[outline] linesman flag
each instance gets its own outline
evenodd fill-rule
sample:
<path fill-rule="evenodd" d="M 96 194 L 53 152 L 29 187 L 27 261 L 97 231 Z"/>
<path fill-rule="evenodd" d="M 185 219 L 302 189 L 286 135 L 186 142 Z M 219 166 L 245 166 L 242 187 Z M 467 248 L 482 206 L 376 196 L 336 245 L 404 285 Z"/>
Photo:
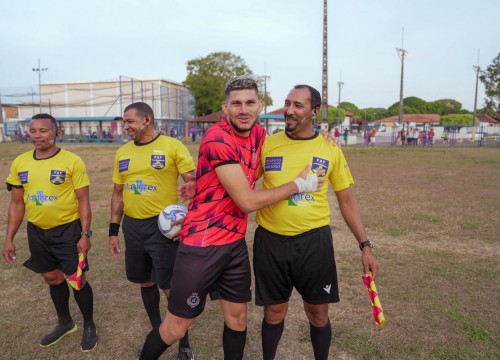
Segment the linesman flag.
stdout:
<path fill-rule="evenodd" d="M 363 275 L 362 278 L 363 282 L 367 289 L 371 301 L 373 314 L 375 321 L 377 325 L 381 325 L 385 323 L 385 320 L 381 304 L 371 271 L 368 276 Z"/>
<path fill-rule="evenodd" d="M 82 285 L 82 279 L 83 271 L 86 266 L 86 259 L 82 252 L 81 254 L 80 252 L 79 257 L 78 264 L 76 272 L 71 275 L 66 277 L 68 284 L 76 290 L 80 290 Z"/>

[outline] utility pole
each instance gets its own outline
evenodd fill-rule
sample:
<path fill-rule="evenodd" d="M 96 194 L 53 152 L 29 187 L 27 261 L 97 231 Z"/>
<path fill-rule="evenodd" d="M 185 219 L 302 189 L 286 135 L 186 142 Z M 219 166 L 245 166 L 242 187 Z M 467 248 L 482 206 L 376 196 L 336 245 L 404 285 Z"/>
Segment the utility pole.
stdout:
<path fill-rule="evenodd" d="M 338 104 L 337 119 L 338 125 L 340 125 L 340 118 L 341 100 L 341 89 L 344 84 L 344 82 L 340 81 L 337 83 L 339 88 Z"/>
<path fill-rule="evenodd" d="M 265 71 L 265 75 L 261 76 L 261 77 L 264 81 L 264 114 L 267 114 L 267 82 L 271 77 L 267 75 L 266 74 L 266 69 Z"/>
<path fill-rule="evenodd" d="M 38 76 L 39 80 L 38 82 L 39 88 L 39 110 L 41 114 L 42 112 L 42 102 L 41 83 L 41 73 L 48 70 L 48 68 L 41 68 L 40 61 L 40 59 L 38 59 L 38 66 L 37 68 L 33 68 L 32 71 L 37 72 L 38 72 Z"/>
<path fill-rule="evenodd" d="M 404 48 L 404 29 L 403 27 L 402 40 L 402 48 L 397 48 L 396 50 L 401 61 L 401 69 L 400 90 L 399 111 L 399 118 L 398 116 L 399 127 L 401 127 L 404 133 L 403 116 L 403 95 L 404 73 L 404 60 L 407 53 L 407 52 Z M 402 146 L 404 146 L 404 142 L 402 141 L 401 140 Z"/>
<path fill-rule="evenodd" d="M 478 52 L 478 60 L 477 65 L 474 65 L 473 67 L 476 74 L 475 95 L 473 114 L 473 115 L 472 138 L 474 142 L 476 139 L 476 123 L 477 105 L 478 87 L 479 75 L 481 71 L 481 69 L 479 65 L 479 49 Z"/>
<path fill-rule="evenodd" d="M 321 121 L 328 130 L 328 45 L 327 38 L 328 40 L 327 31 L 327 0 L 324 0 L 323 26 L 323 53 L 322 60 L 323 58 L 322 71 L 322 110 Z"/>

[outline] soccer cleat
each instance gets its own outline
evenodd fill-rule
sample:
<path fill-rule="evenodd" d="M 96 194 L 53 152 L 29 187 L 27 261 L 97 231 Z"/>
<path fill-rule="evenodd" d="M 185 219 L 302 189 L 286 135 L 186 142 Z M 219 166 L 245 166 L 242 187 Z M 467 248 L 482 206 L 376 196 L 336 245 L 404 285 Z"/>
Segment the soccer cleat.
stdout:
<path fill-rule="evenodd" d="M 178 358 L 178 360 L 194 360 L 194 354 L 190 347 L 179 347 Z"/>
<path fill-rule="evenodd" d="M 83 335 L 81 344 L 81 348 L 82 352 L 87 352 L 91 351 L 96 347 L 98 338 L 97 336 L 97 332 L 96 327 L 94 323 L 91 323 L 91 324 L 84 326 Z"/>
<path fill-rule="evenodd" d="M 40 343 L 40 347 L 48 347 L 55 344 L 62 338 L 66 335 L 73 333 L 77 330 L 76 324 L 71 320 L 68 324 L 64 325 L 59 323 L 51 332 L 44 336 Z"/>

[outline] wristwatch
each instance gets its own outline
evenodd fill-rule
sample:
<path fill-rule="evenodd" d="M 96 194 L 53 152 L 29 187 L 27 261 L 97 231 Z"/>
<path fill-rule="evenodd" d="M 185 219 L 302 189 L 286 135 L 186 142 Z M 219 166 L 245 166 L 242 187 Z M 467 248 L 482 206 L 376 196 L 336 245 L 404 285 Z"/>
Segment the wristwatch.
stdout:
<path fill-rule="evenodd" d="M 362 251 L 364 247 L 368 247 L 372 248 L 374 247 L 372 242 L 369 240 L 367 240 L 359 244 L 359 247 L 361 251 Z"/>
<path fill-rule="evenodd" d="M 91 237 L 93 233 L 92 230 L 88 229 L 90 230 L 85 230 L 81 232 L 81 236 L 85 235 L 89 237 Z"/>

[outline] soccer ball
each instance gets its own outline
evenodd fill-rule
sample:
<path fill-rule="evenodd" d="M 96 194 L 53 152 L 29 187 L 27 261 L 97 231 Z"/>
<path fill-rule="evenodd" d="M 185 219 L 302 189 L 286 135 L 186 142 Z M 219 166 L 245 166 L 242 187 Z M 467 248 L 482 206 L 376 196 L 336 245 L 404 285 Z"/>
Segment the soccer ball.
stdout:
<path fill-rule="evenodd" d="M 159 215 L 158 218 L 158 226 L 161 233 L 166 237 L 171 238 L 172 235 L 176 233 L 180 230 L 181 226 L 179 225 L 172 226 L 170 223 L 176 221 L 185 217 L 188 209 L 184 206 L 179 204 L 168 205 Z"/>

